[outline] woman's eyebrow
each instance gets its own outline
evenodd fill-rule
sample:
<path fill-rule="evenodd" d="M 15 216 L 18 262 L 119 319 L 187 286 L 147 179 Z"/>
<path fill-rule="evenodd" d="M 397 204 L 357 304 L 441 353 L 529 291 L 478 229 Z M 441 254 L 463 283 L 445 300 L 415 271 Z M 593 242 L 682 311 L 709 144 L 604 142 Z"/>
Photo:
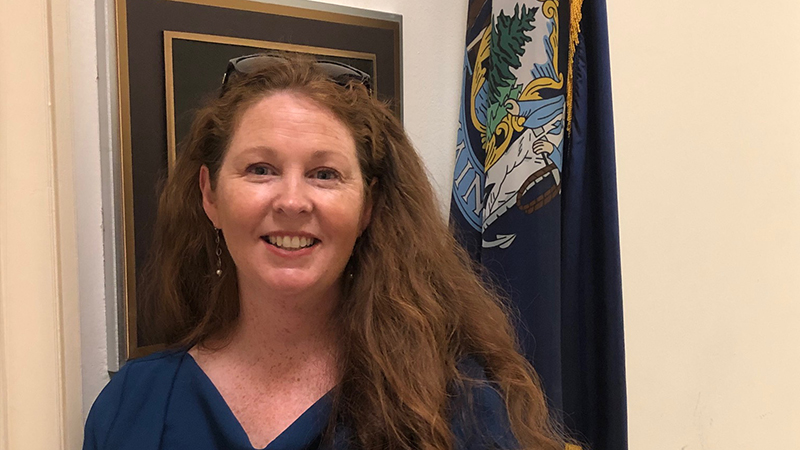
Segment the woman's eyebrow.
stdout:
<path fill-rule="evenodd" d="M 256 145 L 243 150 L 237 155 L 240 157 L 245 157 L 258 156 L 280 160 L 284 158 L 283 152 L 280 152 L 269 146 L 261 145 Z M 347 162 L 347 157 L 340 151 L 325 149 L 319 149 L 311 152 L 309 159 L 312 163 L 317 163 L 322 161 L 331 160 L 338 162 L 345 163 Z"/>
<path fill-rule="evenodd" d="M 269 146 L 259 145 L 254 146 L 246 148 L 239 153 L 239 156 L 264 155 L 270 157 L 275 157 L 279 153 Z"/>
<path fill-rule="evenodd" d="M 329 158 L 334 159 L 346 160 L 346 157 L 341 152 L 323 149 L 315 150 L 312 154 L 310 159 L 314 161 L 324 160 Z"/>

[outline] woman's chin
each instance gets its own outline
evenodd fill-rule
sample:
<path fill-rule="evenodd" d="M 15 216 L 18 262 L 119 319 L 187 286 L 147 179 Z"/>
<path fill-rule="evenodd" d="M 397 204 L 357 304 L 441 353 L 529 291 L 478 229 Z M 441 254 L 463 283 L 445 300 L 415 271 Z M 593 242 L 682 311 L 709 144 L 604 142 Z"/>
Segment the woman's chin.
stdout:
<path fill-rule="evenodd" d="M 273 267 L 263 267 L 258 270 L 245 272 L 239 271 L 239 282 L 240 292 L 246 295 L 265 296 L 285 296 L 289 295 L 300 296 L 327 296 L 332 292 L 337 292 L 340 285 L 341 276 L 333 278 L 331 272 L 314 267 Z"/>
<path fill-rule="evenodd" d="M 320 288 L 312 283 L 292 282 L 281 282 L 277 283 L 265 283 L 265 292 L 272 294 L 283 294 L 298 295 L 309 294 L 316 291 Z"/>
<path fill-rule="evenodd" d="M 291 273 L 280 273 L 263 280 L 262 284 L 264 292 L 282 295 L 324 295 L 336 287 L 337 281 L 324 280 L 306 273 L 297 273 L 297 271 L 291 271 Z"/>

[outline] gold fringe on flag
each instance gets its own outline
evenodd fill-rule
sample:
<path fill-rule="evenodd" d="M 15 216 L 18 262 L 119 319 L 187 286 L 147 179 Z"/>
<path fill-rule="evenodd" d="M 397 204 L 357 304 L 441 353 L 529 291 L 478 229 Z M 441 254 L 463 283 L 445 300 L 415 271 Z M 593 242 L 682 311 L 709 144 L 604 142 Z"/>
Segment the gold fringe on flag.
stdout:
<path fill-rule="evenodd" d="M 576 48 L 579 42 L 580 24 L 582 17 L 582 10 L 583 0 L 572 0 L 570 3 L 570 18 L 569 22 L 570 26 L 569 37 L 568 72 L 567 79 L 567 134 L 571 133 L 571 127 L 573 115 L 573 72 L 574 60 Z"/>

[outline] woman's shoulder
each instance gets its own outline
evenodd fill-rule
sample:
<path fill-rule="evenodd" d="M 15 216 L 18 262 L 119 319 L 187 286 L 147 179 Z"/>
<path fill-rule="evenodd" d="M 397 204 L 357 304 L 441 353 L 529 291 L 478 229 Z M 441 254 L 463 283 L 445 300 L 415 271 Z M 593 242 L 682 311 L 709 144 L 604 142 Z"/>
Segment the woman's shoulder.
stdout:
<path fill-rule="evenodd" d="M 127 377 L 132 377 L 159 378 L 170 373 L 178 367 L 187 353 L 187 349 L 168 349 L 153 353 L 149 355 L 127 361 L 117 374 L 121 374 L 124 372 Z"/>
<path fill-rule="evenodd" d="M 120 370 L 114 375 L 95 401 L 95 406 L 110 406 L 127 400 L 151 396 L 153 391 L 171 385 L 177 371 L 187 352 L 183 350 L 165 350 L 143 357 L 127 361 Z"/>
<path fill-rule="evenodd" d="M 112 448 L 113 435 L 121 430 L 135 428 L 137 424 L 151 428 L 145 431 L 153 432 L 152 427 L 159 427 L 163 422 L 163 415 L 176 374 L 186 354 L 186 350 L 166 350 L 129 361 L 114 375 L 98 396 L 91 409 L 85 427 L 84 449 Z M 148 418 L 143 424 L 142 418 Z"/>
<path fill-rule="evenodd" d="M 464 376 L 475 380 L 484 382 L 488 380 L 485 364 L 480 358 L 474 355 L 466 355 L 459 358 L 456 364 L 458 371 Z"/>
<path fill-rule="evenodd" d="M 465 449 L 478 448 L 489 448 L 512 449 L 519 447 L 511 429 L 504 395 L 498 383 L 492 379 L 486 368 L 485 364 L 478 358 L 473 356 L 466 356 L 458 361 L 457 367 L 462 377 L 462 382 L 452 394 L 453 430 L 457 443 L 457 448 Z"/>

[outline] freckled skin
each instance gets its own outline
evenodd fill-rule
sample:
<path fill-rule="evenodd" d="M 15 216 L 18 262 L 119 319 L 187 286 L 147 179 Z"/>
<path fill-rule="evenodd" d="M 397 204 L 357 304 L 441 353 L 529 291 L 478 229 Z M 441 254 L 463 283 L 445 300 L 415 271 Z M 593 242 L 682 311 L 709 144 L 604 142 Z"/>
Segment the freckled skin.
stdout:
<path fill-rule="evenodd" d="M 228 344 L 219 351 L 196 346 L 189 352 L 218 389 L 256 448 L 264 447 L 337 383 L 335 333 L 329 328 L 329 318 L 337 300 L 343 272 L 357 238 L 369 222 L 371 207 L 365 200 L 365 187 L 358 163 L 354 141 L 348 129 L 328 110 L 297 93 L 279 92 L 260 100 L 243 113 L 221 166 L 215 188 L 211 188 L 207 168 L 202 168 L 199 180 L 206 214 L 214 225 L 221 229 L 235 265 L 240 289 L 240 318 Z M 267 244 L 262 237 L 277 232 L 282 235 L 303 234 L 313 236 L 318 242 L 310 248 L 294 253 Z"/>

